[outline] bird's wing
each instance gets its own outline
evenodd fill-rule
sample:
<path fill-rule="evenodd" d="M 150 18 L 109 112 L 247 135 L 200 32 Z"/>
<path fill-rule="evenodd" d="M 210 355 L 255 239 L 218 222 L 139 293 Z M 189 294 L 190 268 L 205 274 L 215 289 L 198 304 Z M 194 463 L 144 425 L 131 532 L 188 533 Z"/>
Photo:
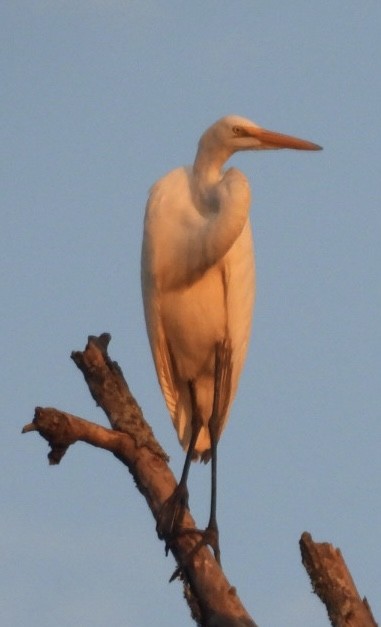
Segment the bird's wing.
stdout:
<path fill-rule="evenodd" d="M 227 334 L 230 340 L 232 348 L 232 365 L 231 396 L 227 413 L 229 414 L 230 407 L 236 393 L 240 376 L 245 359 L 247 351 L 252 323 L 252 318 L 255 296 L 255 268 L 253 244 L 250 224 L 248 220 L 240 236 L 225 257 L 225 269 L 227 285 L 226 306 L 227 310 Z"/>
<path fill-rule="evenodd" d="M 172 417 L 175 417 L 178 398 L 178 393 L 175 382 L 175 377 L 170 352 L 170 348 L 167 342 L 163 328 L 160 312 L 160 301 L 155 289 L 152 285 L 149 277 L 145 270 L 144 258 L 142 261 L 142 287 L 144 307 L 147 331 L 156 370 L 160 385 L 162 389 L 165 400 Z"/>
<path fill-rule="evenodd" d="M 178 180 L 182 181 L 184 175 L 181 169 L 177 169 L 157 182 L 151 189 L 147 203 L 145 215 L 141 262 L 141 283 L 144 308 L 147 331 L 158 378 L 170 413 L 174 417 L 178 400 L 178 393 L 175 383 L 175 376 L 168 343 L 164 332 L 161 311 L 161 294 L 168 273 L 173 262 L 171 258 L 171 248 L 168 244 L 171 239 L 171 231 L 173 227 L 170 208 L 173 204 L 173 188 Z"/>
<path fill-rule="evenodd" d="M 159 383 L 181 445 L 187 450 L 191 436 L 191 405 L 189 389 L 186 383 L 180 379 L 176 371 L 175 361 L 165 334 L 160 309 L 160 299 L 155 289 L 150 283 L 149 279 L 145 273 L 143 261 L 142 266 L 142 282 L 145 316 L 148 335 L 156 371 Z"/>

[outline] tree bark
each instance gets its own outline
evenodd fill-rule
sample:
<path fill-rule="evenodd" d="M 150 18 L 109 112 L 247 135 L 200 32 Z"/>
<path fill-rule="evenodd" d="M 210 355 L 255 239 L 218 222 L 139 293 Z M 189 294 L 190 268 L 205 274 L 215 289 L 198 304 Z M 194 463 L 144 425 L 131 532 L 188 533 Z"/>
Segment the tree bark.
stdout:
<path fill-rule="evenodd" d="M 107 333 L 98 337 L 90 336 L 85 350 L 73 352 L 71 357 L 83 374 L 94 400 L 105 412 L 112 428 L 111 430 L 54 408 L 36 408 L 33 422 L 23 427 L 23 433 L 37 431 L 48 441 L 51 448 L 48 456 L 50 464 L 58 464 L 70 446 L 79 440 L 110 451 L 128 468 L 160 528 L 159 538 L 165 541 L 166 549 L 172 552 L 179 566 L 173 577 L 182 578 L 185 595 L 193 618 L 200 627 L 258 627 L 243 606 L 234 588 L 229 583 L 220 567 L 207 547 L 203 546 L 195 552 L 191 552 L 201 538 L 190 512 L 185 512 L 182 525 L 188 533 L 169 536 L 159 523 L 163 507 L 175 490 L 176 480 L 168 465 L 168 456 L 157 441 L 130 391 L 119 366 L 108 357 L 107 349 L 111 338 Z M 366 598 L 361 599 L 340 551 L 327 543 L 314 543 L 309 533 L 304 532 L 300 540 L 302 561 L 310 577 L 314 591 L 326 606 L 331 624 L 335 627 L 378 627 Z"/>
<path fill-rule="evenodd" d="M 366 598 L 361 599 L 351 575 L 347 567 L 340 550 L 327 543 L 315 543 L 309 533 L 303 532 L 300 541 L 300 547 L 303 563 L 311 580 L 313 590 L 326 606 L 329 618 L 333 627 L 378 627 Z"/>
<path fill-rule="evenodd" d="M 98 337 L 90 336 L 85 350 L 73 352 L 71 357 L 83 374 L 94 399 L 105 412 L 112 427 L 108 429 L 54 408 L 36 408 L 33 422 L 24 427 L 23 432 L 38 431 L 49 443 L 51 450 L 48 456 L 50 464 L 58 464 L 69 447 L 79 440 L 112 452 L 129 470 L 157 522 L 163 507 L 177 485 L 175 478 L 168 465 L 168 457 L 153 435 L 152 429 L 144 419 L 140 408 L 131 394 L 119 366 L 108 357 L 107 348 L 111 338 L 107 333 Z M 258 627 L 243 606 L 234 588 L 230 584 L 208 548 L 203 546 L 192 555 L 192 549 L 201 539 L 190 512 L 184 512 L 183 528 L 194 532 L 170 537 L 162 532 L 167 550 L 171 550 L 178 564 L 178 569 L 174 574 L 183 580 L 184 592 L 194 620 L 202 627 Z"/>

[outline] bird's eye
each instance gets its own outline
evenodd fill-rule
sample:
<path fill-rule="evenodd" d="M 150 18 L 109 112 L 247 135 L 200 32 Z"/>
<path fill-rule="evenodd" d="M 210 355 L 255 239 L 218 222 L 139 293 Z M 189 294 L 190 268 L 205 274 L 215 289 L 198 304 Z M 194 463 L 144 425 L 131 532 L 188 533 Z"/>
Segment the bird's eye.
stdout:
<path fill-rule="evenodd" d="M 233 126 L 232 131 L 234 136 L 238 137 L 242 136 L 242 128 L 239 126 Z"/>

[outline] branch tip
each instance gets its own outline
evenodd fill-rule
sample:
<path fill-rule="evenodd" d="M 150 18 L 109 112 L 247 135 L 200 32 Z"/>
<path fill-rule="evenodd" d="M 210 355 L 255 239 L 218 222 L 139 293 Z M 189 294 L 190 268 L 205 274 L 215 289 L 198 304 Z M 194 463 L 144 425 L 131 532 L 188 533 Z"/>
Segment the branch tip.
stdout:
<path fill-rule="evenodd" d="M 111 340 L 111 334 L 104 331 L 100 336 L 90 335 L 88 337 L 86 346 L 84 351 L 72 351 L 70 357 L 81 371 L 82 367 L 85 363 L 86 359 L 86 354 L 91 353 L 92 348 L 95 348 L 101 355 L 106 363 L 109 361 L 111 361 L 108 355 L 107 349 L 109 344 Z"/>
<path fill-rule="evenodd" d="M 48 455 L 49 465 L 58 465 L 69 447 L 67 446 L 54 445 Z"/>
<path fill-rule="evenodd" d="M 331 624 L 335 627 L 341 627 L 345 625 L 349 627 L 359 626 L 364 627 L 377 627 L 368 602 L 360 597 L 353 579 L 340 550 L 327 542 L 315 542 L 310 533 L 304 532 L 299 540 L 302 562 L 311 581 L 313 591 L 325 605 L 328 613 Z"/>
<path fill-rule="evenodd" d="M 88 343 L 93 343 L 97 345 L 103 352 L 107 352 L 107 349 L 110 342 L 112 338 L 111 334 L 107 332 L 103 332 L 100 336 L 94 336 L 92 335 L 88 336 Z"/>
<path fill-rule="evenodd" d="M 22 434 L 38 430 L 35 424 L 32 422 L 33 423 L 29 423 L 23 427 L 21 434 L 22 432 Z"/>

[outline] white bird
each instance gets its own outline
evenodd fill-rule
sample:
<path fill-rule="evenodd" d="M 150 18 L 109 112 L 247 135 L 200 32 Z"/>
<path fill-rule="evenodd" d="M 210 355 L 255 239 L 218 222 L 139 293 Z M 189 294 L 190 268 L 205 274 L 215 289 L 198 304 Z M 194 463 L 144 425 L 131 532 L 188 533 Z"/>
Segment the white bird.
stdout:
<path fill-rule="evenodd" d="M 217 443 L 226 423 L 248 347 L 255 292 L 255 272 L 253 247 L 249 213 L 251 198 L 249 182 L 237 168 L 223 169 L 225 162 L 237 151 L 288 148 L 302 150 L 319 150 L 320 146 L 304 140 L 263 129 L 249 120 L 238 116 L 227 116 L 214 123 L 201 137 L 193 166 L 181 167 L 172 171 L 155 183 L 150 192 L 145 215 L 142 254 L 142 288 L 147 330 L 159 382 L 181 444 L 187 453 L 184 469 L 174 499 L 177 503 L 171 515 L 171 525 L 178 526 L 179 509 L 187 505 L 188 494 L 186 484 L 191 460 L 199 458 L 207 462 L 212 456 L 212 492 L 210 520 L 207 528 L 217 559 L 219 555 L 216 516 L 216 453 Z"/>

